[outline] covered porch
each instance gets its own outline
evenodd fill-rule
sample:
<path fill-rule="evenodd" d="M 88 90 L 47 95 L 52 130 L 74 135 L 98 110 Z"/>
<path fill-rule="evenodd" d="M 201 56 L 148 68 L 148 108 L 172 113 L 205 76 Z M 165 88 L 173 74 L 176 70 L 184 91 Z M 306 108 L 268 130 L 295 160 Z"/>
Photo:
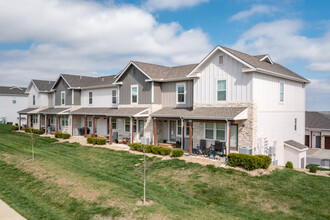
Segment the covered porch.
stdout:
<path fill-rule="evenodd" d="M 38 126 L 38 121 L 39 117 L 37 113 L 38 113 L 38 108 L 27 108 L 17 112 L 19 116 L 18 119 L 19 123 L 18 124 L 20 129 L 23 129 L 24 127 L 29 128 L 37 128 Z M 22 123 L 22 116 L 25 115 L 26 115 L 26 123 L 24 126 Z"/>
<path fill-rule="evenodd" d="M 239 125 L 247 119 L 247 107 L 198 107 L 196 108 L 164 108 L 152 114 L 154 131 L 154 144 L 169 143 L 173 145 L 174 147 L 183 149 L 191 155 L 197 150 L 205 146 L 207 148 L 217 147 L 224 148 L 224 154 L 227 154 L 231 152 L 238 152 L 238 143 Z"/>
<path fill-rule="evenodd" d="M 40 120 L 39 127 L 40 130 L 45 130 L 45 134 L 57 132 L 61 131 L 62 132 L 69 133 L 64 131 L 65 130 L 64 128 L 69 126 L 68 119 L 69 121 L 68 116 L 70 109 L 68 108 L 49 108 L 39 111 Z"/>
<path fill-rule="evenodd" d="M 110 144 L 116 142 L 128 144 L 134 142 L 139 142 L 144 135 L 144 133 L 147 115 L 143 114 L 149 109 L 141 108 L 122 108 L 118 109 L 110 108 L 82 108 L 75 111 L 71 112 L 72 118 L 72 136 L 97 137 L 103 137 L 107 139 Z"/>

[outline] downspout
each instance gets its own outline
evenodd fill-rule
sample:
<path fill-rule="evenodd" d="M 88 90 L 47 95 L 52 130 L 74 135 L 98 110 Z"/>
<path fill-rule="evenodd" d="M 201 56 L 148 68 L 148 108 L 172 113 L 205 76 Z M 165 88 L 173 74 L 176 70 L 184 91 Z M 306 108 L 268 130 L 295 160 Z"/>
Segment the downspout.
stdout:
<path fill-rule="evenodd" d="M 228 138 L 231 138 L 229 137 L 228 136 L 228 119 L 226 119 L 226 157 L 225 162 L 219 167 L 226 167 L 228 160 L 228 151 L 229 147 L 228 145 L 229 141 L 228 143 Z"/>
<path fill-rule="evenodd" d="M 184 132 L 183 134 L 184 130 L 183 116 L 180 116 L 181 122 L 181 149 L 184 150 Z"/>

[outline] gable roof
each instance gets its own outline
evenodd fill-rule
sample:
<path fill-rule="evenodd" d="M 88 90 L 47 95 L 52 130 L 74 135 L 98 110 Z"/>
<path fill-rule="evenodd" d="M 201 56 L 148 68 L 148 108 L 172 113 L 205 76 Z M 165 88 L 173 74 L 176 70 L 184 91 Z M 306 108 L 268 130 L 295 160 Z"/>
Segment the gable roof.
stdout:
<path fill-rule="evenodd" d="M 285 141 L 284 144 L 286 144 L 286 145 L 291 147 L 299 151 L 303 151 L 308 149 L 308 147 L 307 146 L 300 143 L 296 141 L 292 140 L 287 140 L 289 141 Z"/>
<path fill-rule="evenodd" d="M 35 85 L 39 92 L 50 92 L 55 82 L 56 81 L 42 80 L 38 80 L 32 79 L 32 83 Z"/>
<path fill-rule="evenodd" d="M 0 86 L 0 95 L 22 95 L 26 96 L 25 92 L 26 90 L 26 88 L 24 88 L 13 86 L 10 87 L 6 86 Z"/>
<path fill-rule="evenodd" d="M 266 74 L 275 75 L 279 77 L 286 78 L 298 81 L 301 82 L 308 83 L 310 82 L 306 79 L 297 74 L 281 65 L 273 62 L 274 63 L 270 63 L 266 62 L 260 60 L 267 57 L 271 61 L 269 56 L 267 54 L 254 56 L 241 52 L 226 47 L 218 46 L 202 60 L 200 64 L 189 73 L 188 76 L 191 75 L 195 71 L 211 56 L 217 51 L 219 50 L 225 53 L 243 64 L 249 68 L 248 70 L 243 70 L 243 72 L 261 72 Z"/>
<path fill-rule="evenodd" d="M 61 77 L 67 83 L 70 88 L 80 88 L 78 89 L 85 88 L 97 87 L 110 86 L 114 86 L 113 84 L 115 80 L 115 76 L 113 75 L 98 77 L 83 76 L 77 75 L 65 74 L 61 74 L 56 81 L 56 82 L 53 87 L 53 89 Z"/>
<path fill-rule="evenodd" d="M 305 127 L 308 128 L 326 129 L 330 129 L 330 113 L 315 112 L 311 112 L 307 111 L 305 115 Z"/>
<path fill-rule="evenodd" d="M 147 63 L 136 61 L 131 61 L 125 68 L 124 70 L 119 73 L 116 77 L 117 78 L 116 82 L 117 82 L 130 66 L 133 65 L 149 78 L 149 80 L 153 81 L 172 80 L 177 79 L 186 78 L 186 75 L 194 69 L 198 64 L 190 64 L 186 65 L 169 67 L 165 66 Z"/>

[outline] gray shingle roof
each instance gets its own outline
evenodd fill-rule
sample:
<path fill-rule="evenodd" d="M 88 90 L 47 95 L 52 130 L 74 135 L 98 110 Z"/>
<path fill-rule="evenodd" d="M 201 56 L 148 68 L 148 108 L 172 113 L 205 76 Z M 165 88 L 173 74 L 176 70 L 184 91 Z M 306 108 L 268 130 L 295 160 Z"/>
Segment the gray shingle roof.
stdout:
<path fill-rule="evenodd" d="M 311 112 L 307 111 L 305 115 L 305 127 L 310 128 L 326 129 L 330 129 L 330 114 L 319 112 Z"/>
<path fill-rule="evenodd" d="M 21 110 L 16 113 L 25 114 L 26 114 L 37 109 L 38 108 L 28 108 Z"/>
<path fill-rule="evenodd" d="M 26 94 L 25 94 L 26 88 L 11 86 L 12 87 L 4 86 L 0 86 L 0 95 L 28 95 Z"/>
<path fill-rule="evenodd" d="M 308 147 L 300 143 L 293 140 L 287 140 L 289 141 L 285 141 L 284 143 L 294 147 L 300 150 L 307 149 L 308 149 Z"/>
<path fill-rule="evenodd" d="M 169 67 L 164 66 L 140 62 L 136 61 L 131 61 L 136 65 L 154 80 L 167 79 L 173 79 L 186 77 L 186 75 L 190 73 L 198 64 L 192 64 L 179 66 Z"/>
<path fill-rule="evenodd" d="M 147 109 L 145 108 L 121 108 L 117 109 L 111 108 L 81 108 L 77 110 L 70 113 L 76 115 L 100 115 L 109 116 L 128 117 L 139 113 Z"/>
<path fill-rule="evenodd" d="M 42 80 L 36 80 L 34 79 L 32 80 L 35 85 L 40 92 L 47 92 L 51 91 L 51 89 L 53 86 L 55 82 L 56 81 Z"/>
<path fill-rule="evenodd" d="M 49 108 L 42 110 L 37 113 L 46 114 L 56 114 L 64 111 L 70 109 L 68 108 Z"/>
<path fill-rule="evenodd" d="M 232 119 L 234 118 L 246 109 L 246 107 L 208 107 L 186 108 L 175 108 L 165 107 L 151 114 L 151 116 L 156 117 L 178 117 L 182 116 L 187 119 L 198 119 L 196 118 L 205 119 Z"/>
<path fill-rule="evenodd" d="M 262 62 L 258 57 L 262 55 L 260 55 L 254 56 L 228 48 L 224 47 L 221 46 L 221 47 L 234 55 L 252 66 L 256 68 L 262 68 L 262 69 L 278 73 L 291 77 L 298 78 L 296 79 L 304 80 L 308 82 L 308 80 L 304 78 L 290 70 L 279 64 L 275 63 L 271 64 L 267 62 Z"/>
<path fill-rule="evenodd" d="M 71 87 L 79 88 L 79 87 L 83 88 L 84 87 L 103 86 L 107 85 L 111 85 L 111 87 L 115 80 L 114 75 L 105 76 L 101 77 L 95 77 L 85 76 L 66 74 L 61 74 L 61 75 L 69 85 Z"/>

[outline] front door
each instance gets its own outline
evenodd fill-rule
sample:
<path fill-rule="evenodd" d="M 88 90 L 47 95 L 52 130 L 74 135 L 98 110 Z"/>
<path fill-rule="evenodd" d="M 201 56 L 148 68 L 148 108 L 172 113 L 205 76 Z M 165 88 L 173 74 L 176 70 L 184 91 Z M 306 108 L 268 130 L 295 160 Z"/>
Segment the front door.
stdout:
<path fill-rule="evenodd" d="M 169 141 L 171 142 L 175 142 L 176 140 L 176 121 L 169 121 Z"/>
<path fill-rule="evenodd" d="M 330 149 L 330 136 L 325 136 L 325 149 Z"/>
<path fill-rule="evenodd" d="M 238 125 L 234 124 L 233 124 L 231 125 L 230 126 L 230 150 L 233 151 L 238 151 Z"/>

